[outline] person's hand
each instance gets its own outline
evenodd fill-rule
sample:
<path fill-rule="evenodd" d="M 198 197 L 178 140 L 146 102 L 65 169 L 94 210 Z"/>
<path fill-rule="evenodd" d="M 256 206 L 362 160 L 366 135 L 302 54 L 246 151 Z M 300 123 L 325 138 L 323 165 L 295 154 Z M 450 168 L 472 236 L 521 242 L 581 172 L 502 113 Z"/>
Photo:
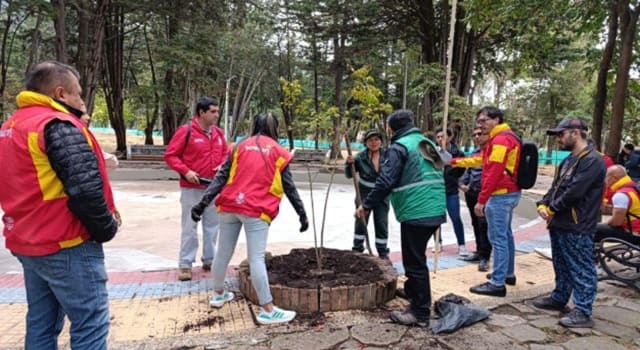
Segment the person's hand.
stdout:
<path fill-rule="evenodd" d="M 459 186 L 459 187 L 462 191 L 466 193 L 469 189 L 469 186 L 467 185 L 462 184 L 462 185 Z"/>
<path fill-rule="evenodd" d="M 364 209 L 362 205 L 360 205 L 356 210 L 355 214 L 354 215 L 358 218 L 366 218 L 367 214 L 368 214 L 368 210 Z"/>
<path fill-rule="evenodd" d="M 308 229 L 309 225 L 309 223 L 308 219 L 306 215 L 303 215 L 299 217 L 300 225 L 300 232 L 304 232 Z"/>
<path fill-rule="evenodd" d="M 184 177 L 189 183 L 198 184 L 199 184 L 198 175 L 195 171 L 191 170 L 189 170 L 185 175 L 184 173 Z"/>
<path fill-rule="evenodd" d="M 546 206 L 539 206 L 538 209 L 538 213 L 540 217 L 548 222 L 552 218 L 553 214 Z"/>
<path fill-rule="evenodd" d="M 200 202 L 194 206 L 191 211 L 191 217 L 194 222 L 199 222 L 204 211 L 206 207 L 206 205 L 201 202 Z"/>
<path fill-rule="evenodd" d="M 120 214 L 118 210 L 115 210 L 113 214 L 113 217 L 116 222 L 118 227 L 122 226 L 122 219 Z"/>
<path fill-rule="evenodd" d="M 547 220 L 548 218 L 548 214 L 545 208 L 539 208 L 537 211 L 537 212 L 542 219 Z"/>
<path fill-rule="evenodd" d="M 348 155 L 345 160 L 346 163 L 348 164 L 352 164 L 354 161 L 354 159 L 352 155 Z"/>
<path fill-rule="evenodd" d="M 485 217 L 484 210 L 485 205 L 478 203 L 474 206 L 474 213 L 479 217 Z"/>

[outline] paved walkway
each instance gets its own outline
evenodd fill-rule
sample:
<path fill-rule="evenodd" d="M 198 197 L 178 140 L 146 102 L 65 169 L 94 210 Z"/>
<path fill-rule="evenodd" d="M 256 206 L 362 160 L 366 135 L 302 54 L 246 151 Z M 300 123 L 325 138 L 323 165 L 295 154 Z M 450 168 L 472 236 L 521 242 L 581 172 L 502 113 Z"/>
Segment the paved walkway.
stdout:
<path fill-rule="evenodd" d="M 179 234 L 176 229 L 179 216 L 178 195 L 175 183 L 154 181 L 150 182 L 114 181 L 116 199 L 125 219 L 125 225 L 115 240 L 105 246 L 109 276 L 110 308 L 113 320 L 108 341 L 111 349 L 361 349 L 365 347 L 373 349 L 500 349 L 505 348 L 528 349 L 640 349 L 640 296 L 632 290 L 602 283 L 595 309 L 596 329 L 571 331 L 557 326 L 557 315 L 528 307 L 526 300 L 548 292 L 552 287 L 553 272 L 550 261 L 532 252 L 534 248 L 548 247 L 548 240 L 543 223 L 520 217 L 516 236 L 518 255 L 516 259 L 518 284 L 508 288 L 507 298 L 481 297 L 468 293 L 469 286 L 485 281 L 484 273 L 477 272 L 477 266 L 457 259 L 453 235 L 449 228 L 444 228 L 445 247 L 439 257 L 438 271 L 431 274 L 434 301 L 446 294 L 453 293 L 467 297 L 475 303 L 492 309 L 493 314 L 490 319 L 449 335 L 434 335 L 428 331 L 397 326 L 388 321 L 388 310 L 406 306 L 406 302 L 396 297 L 381 309 L 328 313 L 323 317 L 302 315 L 286 326 L 257 327 L 252 318 L 258 308 L 240 296 L 220 309 L 209 308 L 208 298 L 212 288 L 208 273 L 194 266 L 194 280 L 186 282 L 177 282 L 176 257 Z M 26 308 L 22 276 L 19 265 L 4 249 L 0 250 L 0 313 L 4 322 L 0 323 L 0 349 L 20 349 L 23 344 Z M 347 186 L 338 184 L 332 187 L 327 217 L 344 218 L 326 223 L 328 247 L 350 248 L 351 230 L 352 194 Z M 287 203 L 271 231 L 269 249 L 275 254 L 287 253 L 292 247 L 313 245 L 313 233 L 297 233 L 297 218 Z M 315 201 L 323 201 L 327 185 L 311 190 L 300 187 L 308 210 L 311 194 Z M 398 242 L 390 242 L 392 263 L 402 273 Z M 227 282 L 232 290 L 238 288 L 234 267 L 230 267 Z M 245 256 L 244 245 L 241 240 L 232 264 L 237 264 Z M 68 348 L 68 328 L 64 329 L 60 341 L 61 348 Z M 391 237 L 398 236 L 399 226 L 391 219 Z M 467 239 L 473 236 L 467 222 Z M 433 257 L 428 261 L 433 271 Z M 472 241 L 468 248 L 474 249 Z"/>

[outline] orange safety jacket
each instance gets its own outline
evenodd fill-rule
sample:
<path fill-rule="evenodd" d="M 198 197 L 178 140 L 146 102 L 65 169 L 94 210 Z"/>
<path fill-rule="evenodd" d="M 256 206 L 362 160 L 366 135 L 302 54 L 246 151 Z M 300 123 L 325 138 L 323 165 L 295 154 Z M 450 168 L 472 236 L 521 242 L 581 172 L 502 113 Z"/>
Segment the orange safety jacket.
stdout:
<path fill-rule="evenodd" d="M 625 231 L 630 231 L 629 224 L 629 220 L 631 223 L 631 230 L 636 233 L 640 233 L 640 195 L 636 189 L 636 184 L 628 175 L 620 179 L 610 186 L 608 193 L 608 202 L 612 202 L 612 198 L 615 193 L 621 193 L 626 194 L 629 198 L 629 206 L 627 209 L 627 214 L 628 220 L 625 220 L 622 226 Z"/>
<path fill-rule="evenodd" d="M 4 211 L 3 222 L 6 247 L 14 253 L 31 256 L 39 256 L 52 254 L 62 249 L 79 245 L 90 237 L 86 228 L 67 206 L 68 198 L 64 191 L 63 185 L 53 169 L 47 156 L 44 135 L 45 126 L 52 120 L 57 119 L 69 122 L 81 130 L 98 160 L 98 166 L 103 182 L 103 190 L 108 208 L 113 213 L 115 209 L 113 197 L 101 148 L 93 135 L 79 119 L 65 112 L 64 108 L 50 99 L 51 106 L 39 105 L 20 105 L 20 99 L 27 101 L 32 97 L 40 101 L 49 97 L 31 92 L 22 92 L 18 98 L 20 108 L 5 122 L 0 130 L 0 162 L 3 168 L 0 177 L 0 202 Z"/>
<path fill-rule="evenodd" d="M 269 223 L 278 215 L 280 202 L 284 193 L 281 175 L 283 169 L 288 165 L 292 158 L 291 153 L 281 146 L 275 140 L 263 135 L 256 135 L 245 140 L 236 146 L 232 153 L 232 162 L 227 182 L 215 201 L 217 211 L 241 214 L 262 219 Z"/>

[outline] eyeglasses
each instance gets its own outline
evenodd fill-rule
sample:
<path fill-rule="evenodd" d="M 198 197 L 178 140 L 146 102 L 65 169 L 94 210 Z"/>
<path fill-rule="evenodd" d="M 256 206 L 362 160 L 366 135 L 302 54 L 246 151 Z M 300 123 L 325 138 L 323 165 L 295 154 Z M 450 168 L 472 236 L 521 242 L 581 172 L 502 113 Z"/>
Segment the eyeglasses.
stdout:
<path fill-rule="evenodd" d="M 476 118 L 476 123 L 479 124 L 483 124 L 489 120 L 489 118 L 478 118 L 477 120 Z"/>

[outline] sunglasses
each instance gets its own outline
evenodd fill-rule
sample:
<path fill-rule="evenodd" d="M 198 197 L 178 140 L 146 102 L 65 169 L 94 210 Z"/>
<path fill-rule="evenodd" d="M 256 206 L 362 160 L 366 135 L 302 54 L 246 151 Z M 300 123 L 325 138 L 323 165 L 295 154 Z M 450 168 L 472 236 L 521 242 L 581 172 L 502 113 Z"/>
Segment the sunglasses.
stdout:
<path fill-rule="evenodd" d="M 474 138 L 475 137 L 478 137 L 482 135 L 482 133 L 473 133 Z"/>

